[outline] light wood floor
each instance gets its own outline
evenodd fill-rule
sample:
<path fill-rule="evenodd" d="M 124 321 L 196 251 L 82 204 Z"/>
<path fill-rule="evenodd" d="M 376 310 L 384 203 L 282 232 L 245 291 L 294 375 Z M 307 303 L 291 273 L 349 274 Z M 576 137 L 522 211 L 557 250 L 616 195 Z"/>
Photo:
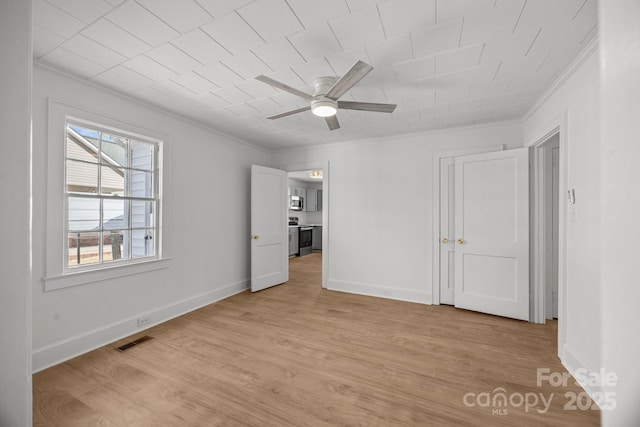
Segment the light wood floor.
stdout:
<path fill-rule="evenodd" d="M 429 306 L 329 291 L 320 289 L 321 253 L 292 259 L 290 282 L 255 294 L 242 293 L 34 375 L 34 426 L 250 426 L 375 426 L 518 425 L 580 426 L 599 425 L 599 411 L 587 410 L 564 410 L 566 392 L 582 392 L 571 380 L 567 387 L 536 386 L 536 367 L 565 372 L 556 356 L 556 324 L 537 325 L 440 306 Z M 464 405 L 464 395 L 471 404 L 480 393 L 490 393 L 501 386 L 515 405 L 489 407 Z M 542 403 L 526 412 L 522 406 L 514 407 L 526 393 L 541 393 L 552 402 L 548 413 L 539 414 Z M 113 348 L 146 334 L 154 338 L 121 354 Z M 508 415 L 492 415 L 492 409 L 507 409 Z"/>

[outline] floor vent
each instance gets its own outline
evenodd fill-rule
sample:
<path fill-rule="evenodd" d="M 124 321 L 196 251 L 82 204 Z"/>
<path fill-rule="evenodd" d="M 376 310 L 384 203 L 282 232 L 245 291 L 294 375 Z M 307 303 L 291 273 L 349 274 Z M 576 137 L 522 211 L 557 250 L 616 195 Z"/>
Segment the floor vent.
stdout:
<path fill-rule="evenodd" d="M 144 342 L 151 340 L 153 337 L 148 336 L 144 336 L 118 347 L 115 349 L 121 352 L 128 350 L 133 347 Z"/>

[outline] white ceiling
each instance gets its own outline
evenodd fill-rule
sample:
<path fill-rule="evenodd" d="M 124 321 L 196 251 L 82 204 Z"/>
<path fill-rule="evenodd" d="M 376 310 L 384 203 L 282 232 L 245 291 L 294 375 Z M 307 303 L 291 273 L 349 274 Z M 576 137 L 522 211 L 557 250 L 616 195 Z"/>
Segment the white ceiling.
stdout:
<path fill-rule="evenodd" d="M 298 147 L 521 118 L 525 112 L 597 33 L 597 0 L 323 0 L 73 0 L 34 0 L 34 55 L 37 62 L 143 100 L 268 149 Z M 264 119 L 268 115 L 307 105 L 307 101 L 253 79 L 261 73 L 311 94 L 314 77 L 344 74 L 359 58 L 376 68 L 341 99 L 399 104 L 394 114 L 342 110 L 337 113 L 342 128 L 330 132 L 324 120 L 306 112 L 275 120 Z"/>

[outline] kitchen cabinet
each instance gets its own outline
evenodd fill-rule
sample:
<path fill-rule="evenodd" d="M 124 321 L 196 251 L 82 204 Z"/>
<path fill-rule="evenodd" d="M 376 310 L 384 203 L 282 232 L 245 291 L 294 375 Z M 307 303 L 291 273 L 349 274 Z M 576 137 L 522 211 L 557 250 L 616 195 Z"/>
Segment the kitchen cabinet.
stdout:
<path fill-rule="evenodd" d="M 317 201 L 316 208 L 317 206 L 317 211 L 322 211 L 323 207 L 323 190 L 318 188 L 316 197 Z"/>
<path fill-rule="evenodd" d="M 322 226 L 315 226 L 313 227 L 312 236 L 312 250 L 322 251 Z"/>
<path fill-rule="evenodd" d="M 299 250 L 298 247 L 299 243 L 298 242 L 298 227 L 289 227 L 289 256 L 293 256 L 297 255 Z"/>
<path fill-rule="evenodd" d="M 306 197 L 304 207 L 304 211 L 312 212 L 316 212 L 317 210 L 317 190 L 315 189 L 307 189 L 306 192 Z"/>

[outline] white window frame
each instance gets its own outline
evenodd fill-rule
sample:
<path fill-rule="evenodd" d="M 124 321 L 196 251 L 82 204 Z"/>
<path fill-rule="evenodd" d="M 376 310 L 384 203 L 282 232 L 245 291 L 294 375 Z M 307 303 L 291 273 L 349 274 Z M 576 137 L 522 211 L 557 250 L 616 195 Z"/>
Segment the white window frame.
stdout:
<path fill-rule="evenodd" d="M 63 237 L 63 270 L 65 274 L 88 270 L 95 270 L 116 265 L 123 265 L 138 262 L 158 259 L 160 250 L 158 236 L 160 232 L 159 222 L 160 203 L 161 203 L 158 184 L 159 170 L 158 158 L 161 141 L 144 135 L 134 134 L 126 130 L 113 128 L 100 124 L 91 122 L 75 117 L 67 116 L 65 123 L 65 135 L 67 134 L 70 125 L 117 136 L 150 144 L 153 148 L 153 164 L 151 169 L 152 175 L 152 198 L 145 198 L 125 196 L 121 197 L 110 197 L 98 192 L 94 194 L 90 193 L 79 193 L 69 192 L 66 188 L 66 178 L 63 184 L 65 190 L 64 225 L 65 229 Z M 153 255 L 142 257 L 107 261 L 103 260 L 104 248 L 103 238 L 99 238 L 98 245 L 98 253 L 99 259 L 97 263 L 70 266 L 68 261 L 71 254 L 67 243 L 68 235 L 74 233 L 69 229 L 68 206 L 69 198 L 83 198 L 99 200 L 102 207 L 105 200 L 134 200 L 155 202 L 155 218 L 153 227 L 147 227 L 154 230 L 152 237 L 154 249 Z M 97 181 L 96 185 L 100 186 L 102 167 L 102 163 L 98 157 Z M 69 159 L 65 149 L 65 175 L 68 170 Z M 100 215 L 99 221 L 99 232 L 104 232 L 102 215 Z M 65 136 L 65 143 L 65 147 L 69 145 Z M 132 231 L 130 222 L 128 230 Z M 100 208 L 100 214 L 104 209 Z M 124 169 L 135 169 L 128 167 Z"/>
<path fill-rule="evenodd" d="M 164 206 L 164 181 L 168 178 L 164 160 L 169 137 L 124 121 L 93 113 L 50 99 L 49 104 L 47 170 L 47 204 L 45 276 L 43 279 L 45 291 L 49 291 L 168 268 L 171 264 L 166 249 L 167 225 L 166 210 Z M 68 267 L 67 198 L 65 174 L 66 170 L 66 142 L 68 122 L 81 126 L 113 133 L 143 141 L 157 143 L 155 183 L 157 198 L 155 249 L 155 255 L 151 257 L 142 257 L 124 261 L 109 262 L 72 267 Z"/>

